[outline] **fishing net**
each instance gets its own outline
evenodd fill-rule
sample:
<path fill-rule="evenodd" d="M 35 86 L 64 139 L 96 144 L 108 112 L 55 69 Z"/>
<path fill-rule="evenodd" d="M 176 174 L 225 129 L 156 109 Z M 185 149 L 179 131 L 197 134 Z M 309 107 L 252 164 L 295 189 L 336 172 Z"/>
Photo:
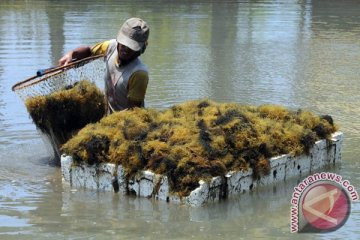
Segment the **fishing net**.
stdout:
<path fill-rule="evenodd" d="M 102 90 L 104 86 L 104 76 L 106 68 L 103 60 L 103 56 L 93 56 L 82 60 L 76 61 L 66 66 L 37 71 L 37 75 L 16 84 L 11 88 L 23 101 L 31 117 L 40 133 L 44 136 L 43 139 L 51 144 L 56 162 L 60 163 L 60 146 L 73 136 L 79 130 L 89 123 L 95 122 L 101 119 L 105 114 L 105 99 Z"/>
<path fill-rule="evenodd" d="M 51 69 L 47 70 L 39 70 L 36 76 L 34 76 L 16 84 L 11 89 L 24 101 L 30 97 L 41 96 L 47 95 L 59 90 L 67 86 L 72 85 L 80 80 L 85 79 L 96 84 L 100 89 L 103 89 L 103 82 L 104 74 L 106 69 L 105 65 L 103 61 L 103 55 L 95 56 L 76 61 L 66 66 Z"/>

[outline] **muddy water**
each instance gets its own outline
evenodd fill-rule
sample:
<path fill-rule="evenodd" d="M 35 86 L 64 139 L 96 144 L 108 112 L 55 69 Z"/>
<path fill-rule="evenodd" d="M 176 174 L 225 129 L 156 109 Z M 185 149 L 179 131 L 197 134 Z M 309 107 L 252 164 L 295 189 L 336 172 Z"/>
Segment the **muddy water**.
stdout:
<path fill-rule="evenodd" d="M 359 191 L 360 185 L 359 163 L 360 123 L 360 67 L 360 4 L 357 0 L 341 1 L 332 0 L 312 1 L 243 1 L 239 3 L 216 1 L 186 1 L 182 3 L 165 1 L 105 1 L 101 3 L 93 0 L 77 2 L 73 1 L 10 1 L 2 0 L 0 7 L 0 239 L 116 239 L 120 238 L 167 239 L 281 238 L 303 238 L 305 235 L 290 235 L 289 230 L 290 199 L 296 180 L 243 195 L 215 205 L 193 208 L 100 192 L 74 190 L 62 184 L 60 170 L 51 163 L 51 155 L 28 116 L 21 100 L 10 90 L 12 85 L 34 74 L 37 69 L 55 65 L 58 59 L 67 51 L 81 44 L 91 44 L 114 37 L 121 23 L 130 16 L 139 16 L 147 20 L 151 28 L 149 47 L 142 59 L 151 69 L 151 78 L 146 99 L 147 106 L 161 109 L 189 99 L 208 98 L 222 102 L 234 102 L 258 105 L 268 103 L 280 104 L 294 109 L 301 108 L 308 109 L 320 114 L 331 114 L 345 134 L 343 164 L 330 170 L 348 179 Z M 358 239 L 360 235 L 360 204 L 353 204 L 350 218 L 342 228 L 330 234 L 310 236 L 312 238 L 335 238 Z"/>

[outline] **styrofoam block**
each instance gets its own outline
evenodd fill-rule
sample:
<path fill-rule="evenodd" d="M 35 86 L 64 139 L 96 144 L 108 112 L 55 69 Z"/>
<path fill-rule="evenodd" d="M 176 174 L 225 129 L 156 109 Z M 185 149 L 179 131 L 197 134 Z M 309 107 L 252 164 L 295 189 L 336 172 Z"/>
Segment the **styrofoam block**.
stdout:
<path fill-rule="evenodd" d="M 206 202 L 207 202 L 209 195 L 209 183 L 206 182 L 202 180 L 200 180 L 199 183 L 200 186 L 191 192 L 188 197 L 185 198 L 186 203 L 189 205 L 194 206 L 198 206 L 202 205 Z"/>
<path fill-rule="evenodd" d="M 262 185 L 266 185 L 271 184 L 275 182 L 282 181 L 286 180 L 285 179 L 286 173 L 285 175 L 286 162 L 288 159 L 288 155 L 282 155 L 280 156 L 274 157 L 269 159 L 270 168 L 270 172 L 269 175 L 263 176 L 257 181 L 257 184 Z"/>
<path fill-rule="evenodd" d="M 125 175 L 125 171 L 122 165 L 118 165 L 117 168 L 116 174 L 116 178 L 118 182 L 119 188 L 119 192 L 124 193 L 128 192 L 127 191 L 127 181 Z"/>
<path fill-rule="evenodd" d="M 222 185 L 223 182 L 221 177 L 219 176 L 217 177 L 213 177 L 211 180 L 210 184 L 210 188 L 216 188 Z"/>
<path fill-rule="evenodd" d="M 97 171 L 98 185 L 98 189 L 101 190 L 109 191 L 113 190 L 113 187 L 112 182 L 115 170 L 115 166 L 116 165 L 107 163 L 108 164 L 102 164 L 96 169 Z"/>
<path fill-rule="evenodd" d="M 332 142 L 334 146 L 334 158 L 332 159 L 332 163 L 334 164 L 338 162 L 341 162 L 342 157 L 341 154 L 341 149 L 344 139 L 343 133 L 337 132 L 332 135 Z"/>
<path fill-rule="evenodd" d="M 169 201 L 169 185 L 167 176 L 162 176 L 160 180 L 160 186 L 158 190 L 155 194 L 155 198 L 166 201 Z"/>
<path fill-rule="evenodd" d="M 314 147 L 316 146 L 317 148 L 321 150 L 326 149 L 328 145 L 327 146 L 327 141 L 324 139 L 316 141 Z"/>
<path fill-rule="evenodd" d="M 149 171 L 144 171 L 142 172 L 142 176 L 139 180 L 139 190 L 140 188 L 139 196 L 146 197 L 151 197 L 154 190 L 154 187 L 156 183 L 154 183 L 155 175 L 153 172 Z"/>
<path fill-rule="evenodd" d="M 70 156 L 62 155 L 61 158 L 61 168 L 63 180 L 67 182 L 70 182 L 70 170 L 72 163 L 72 157 Z"/>
<path fill-rule="evenodd" d="M 236 184 L 239 182 L 240 178 L 244 176 L 243 173 L 244 172 L 229 171 L 225 176 L 227 184 L 227 191 L 228 195 L 232 195 L 236 192 L 238 192 L 240 191 L 240 187 L 239 184 Z"/>
<path fill-rule="evenodd" d="M 245 177 L 244 177 L 240 179 L 239 183 L 240 187 L 240 192 L 235 192 L 235 194 L 238 194 L 243 192 L 252 191 L 257 186 L 257 182 L 252 179 L 254 178 L 250 175 Z"/>
<path fill-rule="evenodd" d="M 252 189 L 254 185 L 253 177 L 252 176 L 253 172 L 251 168 L 247 171 L 241 171 L 237 172 L 233 171 L 230 172 L 225 176 L 227 180 L 227 191 L 228 195 L 232 195 L 240 193 L 244 191 L 247 191 Z"/>
<path fill-rule="evenodd" d="M 341 132 L 336 132 L 332 134 L 331 139 L 332 141 L 337 142 L 338 142 L 338 141 L 342 143 L 344 139 L 344 134 Z"/>
<path fill-rule="evenodd" d="M 278 165 L 282 165 L 286 164 L 286 163 L 288 160 L 289 155 L 288 154 L 284 154 L 282 155 L 270 158 L 269 160 L 270 164 L 270 167 L 274 167 Z"/>
<path fill-rule="evenodd" d="M 334 165 L 335 163 L 336 147 L 336 143 L 332 141 L 330 144 L 329 149 L 327 151 L 327 164 L 331 164 Z"/>
<path fill-rule="evenodd" d="M 310 170 L 311 172 L 324 166 L 328 164 L 329 162 L 328 158 L 327 160 L 327 156 L 326 141 L 324 140 L 319 140 L 321 141 L 317 141 L 314 146 L 310 151 L 311 158 L 311 165 Z"/>
<path fill-rule="evenodd" d="M 111 182 L 116 174 L 119 185 L 119 190 L 124 193 L 128 190 L 135 192 L 137 196 L 150 197 L 154 196 L 158 199 L 176 203 L 183 203 L 194 206 L 198 206 L 208 202 L 213 202 L 217 201 L 224 195 L 230 196 L 251 190 L 258 185 L 266 185 L 293 177 L 305 175 L 312 171 L 330 163 L 334 163 L 341 160 L 341 148 L 343 140 L 343 133 L 337 133 L 332 136 L 331 141 L 322 140 L 317 142 L 311 150 L 309 155 L 304 155 L 293 157 L 289 155 L 284 155 L 272 158 L 270 160 L 271 173 L 257 181 L 253 181 L 253 173 L 252 169 L 237 172 L 233 171 L 226 174 L 225 178 L 219 176 L 212 178 L 210 182 L 200 181 L 200 186 L 192 192 L 187 197 L 181 198 L 176 195 L 171 193 L 167 176 L 163 176 L 155 174 L 149 171 L 143 171 L 138 174 L 134 178 L 127 181 L 125 177 L 125 172 L 122 166 L 117 166 L 117 172 L 115 166 L 111 164 L 101 164 L 97 166 L 91 166 L 85 165 L 77 166 L 73 166 L 72 158 L 68 156 L 62 156 L 62 168 L 64 181 L 70 181 L 71 187 L 80 187 L 109 190 L 112 189 Z M 228 192 L 223 193 L 224 189 Z"/>
<path fill-rule="evenodd" d="M 161 186 L 159 186 L 157 191 L 154 191 L 154 196 L 157 200 L 158 199 L 169 202 L 177 203 L 179 203 L 177 204 L 185 202 L 178 196 L 170 192 L 170 188 L 167 176 L 159 176 L 159 180 L 158 184 Z"/>
<path fill-rule="evenodd" d="M 285 154 L 280 156 L 271 158 L 270 161 L 270 166 L 271 168 L 269 176 L 272 180 L 276 182 L 280 181 L 284 181 L 286 177 L 286 163 L 288 160 L 289 155 Z"/>
<path fill-rule="evenodd" d="M 149 171 L 140 171 L 130 182 L 129 180 L 128 189 L 131 191 L 135 192 L 137 196 L 146 197 L 151 197 L 154 191 L 154 186 L 155 188 L 156 183 L 154 183 L 155 175 L 153 172 Z"/>
<path fill-rule="evenodd" d="M 286 175 L 285 179 L 291 178 L 297 176 L 303 176 L 309 173 L 311 169 L 311 165 L 312 159 L 310 155 L 302 154 L 304 155 L 296 156 L 297 157 L 292 156 L 288 156 L 288 159 L 286 163 L 285 171 L 285 175 Z"/>
<path fill-rule="evenodd" d="M 80 166 L 72 166 L 71 169 L 71 185 L 76 188 L 80 188 L 97 189 L 98 187 L 98 181 L 96 174 L 96 170 L 94 166 L 84 165 Z"/>
<path fill-rule="evenodd" d="M 127 187 L 128 191 L 132 194 L 136 194 L 134 195 L 139 196 L 140 192 L 140 185 L 136 179 L 130 179 L 128 182 Z"/>
<path fill-rule="evenodd" d="M 226 195 L 226 193 L 221 192 L 227 189 L 223 189 L 223 185 L 224 181 L 222 177 L 218 176 L 219 177 L 213 177 L 210 182 L 209 186 L 208 201 L 209 202 L 215 202 L 220 200 L 223 195 L 227 196 Z"/>

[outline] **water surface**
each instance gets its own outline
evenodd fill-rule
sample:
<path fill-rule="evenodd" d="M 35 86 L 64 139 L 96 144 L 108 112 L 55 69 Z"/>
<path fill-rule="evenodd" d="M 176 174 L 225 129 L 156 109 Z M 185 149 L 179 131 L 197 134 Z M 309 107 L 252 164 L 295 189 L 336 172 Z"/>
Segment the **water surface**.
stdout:
<path fill-rule="evenodd" d="M 150 70 L 151 78 L 146 97 L 147 107 L 162 109 L 189 99 L 209 98 L 216 101 L 257 105 L 270 103 L 283 105 L 293 109 L 304 108 L 319 114 L 331 114 L 345 135 L 343 164 L 330 170 L 342 175 L 356 187 L 360 187 L 359 161 L 360 125 L 360 69 L 360 3 L 356 1 L 338 1 L 334 0 L 302 1 L 132 1 L 63 1 L 59 2 L 42 0 L 14 1 L 2 0 L 0 7 L 0 239 L 104 239 L 115 238 L 172 239 L 285 238 L 303 238 L 303 235 L 289 234 L 290 199 L 296 180 L 236 197 L 225 202 L 200 208 L 192 208 L 145 199 L 139 199 L 108 193 L 70 189 L 67 185 L 62 183 L 60 170 L 52 164 L 50 154 L 28 115 L 22 102 L 11 90 L 12 85 L 35 74 L 37 69 L 56 65 L 58 59 L 66 52 L 82 44 L 87 45 L 115 37 L 122 22 L 132 16 L 142 17 L 149 23 L 151 31 L 148 49 L 142 58 Z M 359 239 L 360 205 L 354 203 L 349 220 L 341 229 L 330 234 L 310 236 L 316 238 L 336 238 Z"/>

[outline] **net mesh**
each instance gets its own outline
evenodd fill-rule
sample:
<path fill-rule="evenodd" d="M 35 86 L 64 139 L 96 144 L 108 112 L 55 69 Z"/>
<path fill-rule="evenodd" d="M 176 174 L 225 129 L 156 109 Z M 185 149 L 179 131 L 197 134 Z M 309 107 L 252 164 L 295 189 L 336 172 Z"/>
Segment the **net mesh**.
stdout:
<path fill-rule="evenodd" d="M 103 60 L 103 56 L 97 56 L 78 61 L 73 63 L 68 66 L 54 69 L 50 72 L 41 76 L 36 76 L 28 79 L 13 86 L 13 90 L 24 102 L 27 98 L 31 97 L 48 95 L 65 87 L 81 80 L 87 80 L 94 83 L 102 90 L 104 86 L 104 81 L 103 81 L 106 68 Z"/>
<path fill-rule="evenodd" d="M 45 74 L 41 76 L 35 76 L 13 85 L 12 90 L 21 98 L 24 103 L 26 103 L 27 99 L 40 96 L 46 96 L 72 85 L 82 80 L 86 80 L 93 83 L 101 89 L 104 89 L 104 76 L 106 69 L 103 59 L 103 56 L 95 56 L 72 63 L 64 67 L 55 68 L 50 70 Z M 62 133 L 58 128 L 58 126 L 51 126 L 49 122 L 46 122 L 46 129 L 40 127 L 35 123 L 39 132 L 46 144 L 50 142 L 53 152 L 50 151 L 54 158 L 56 163 L 60 165 L 60 146 L 68 139 L 69 133 L 64 129 Z M 45 145 L 49 147 L 49 144 Z"/>

